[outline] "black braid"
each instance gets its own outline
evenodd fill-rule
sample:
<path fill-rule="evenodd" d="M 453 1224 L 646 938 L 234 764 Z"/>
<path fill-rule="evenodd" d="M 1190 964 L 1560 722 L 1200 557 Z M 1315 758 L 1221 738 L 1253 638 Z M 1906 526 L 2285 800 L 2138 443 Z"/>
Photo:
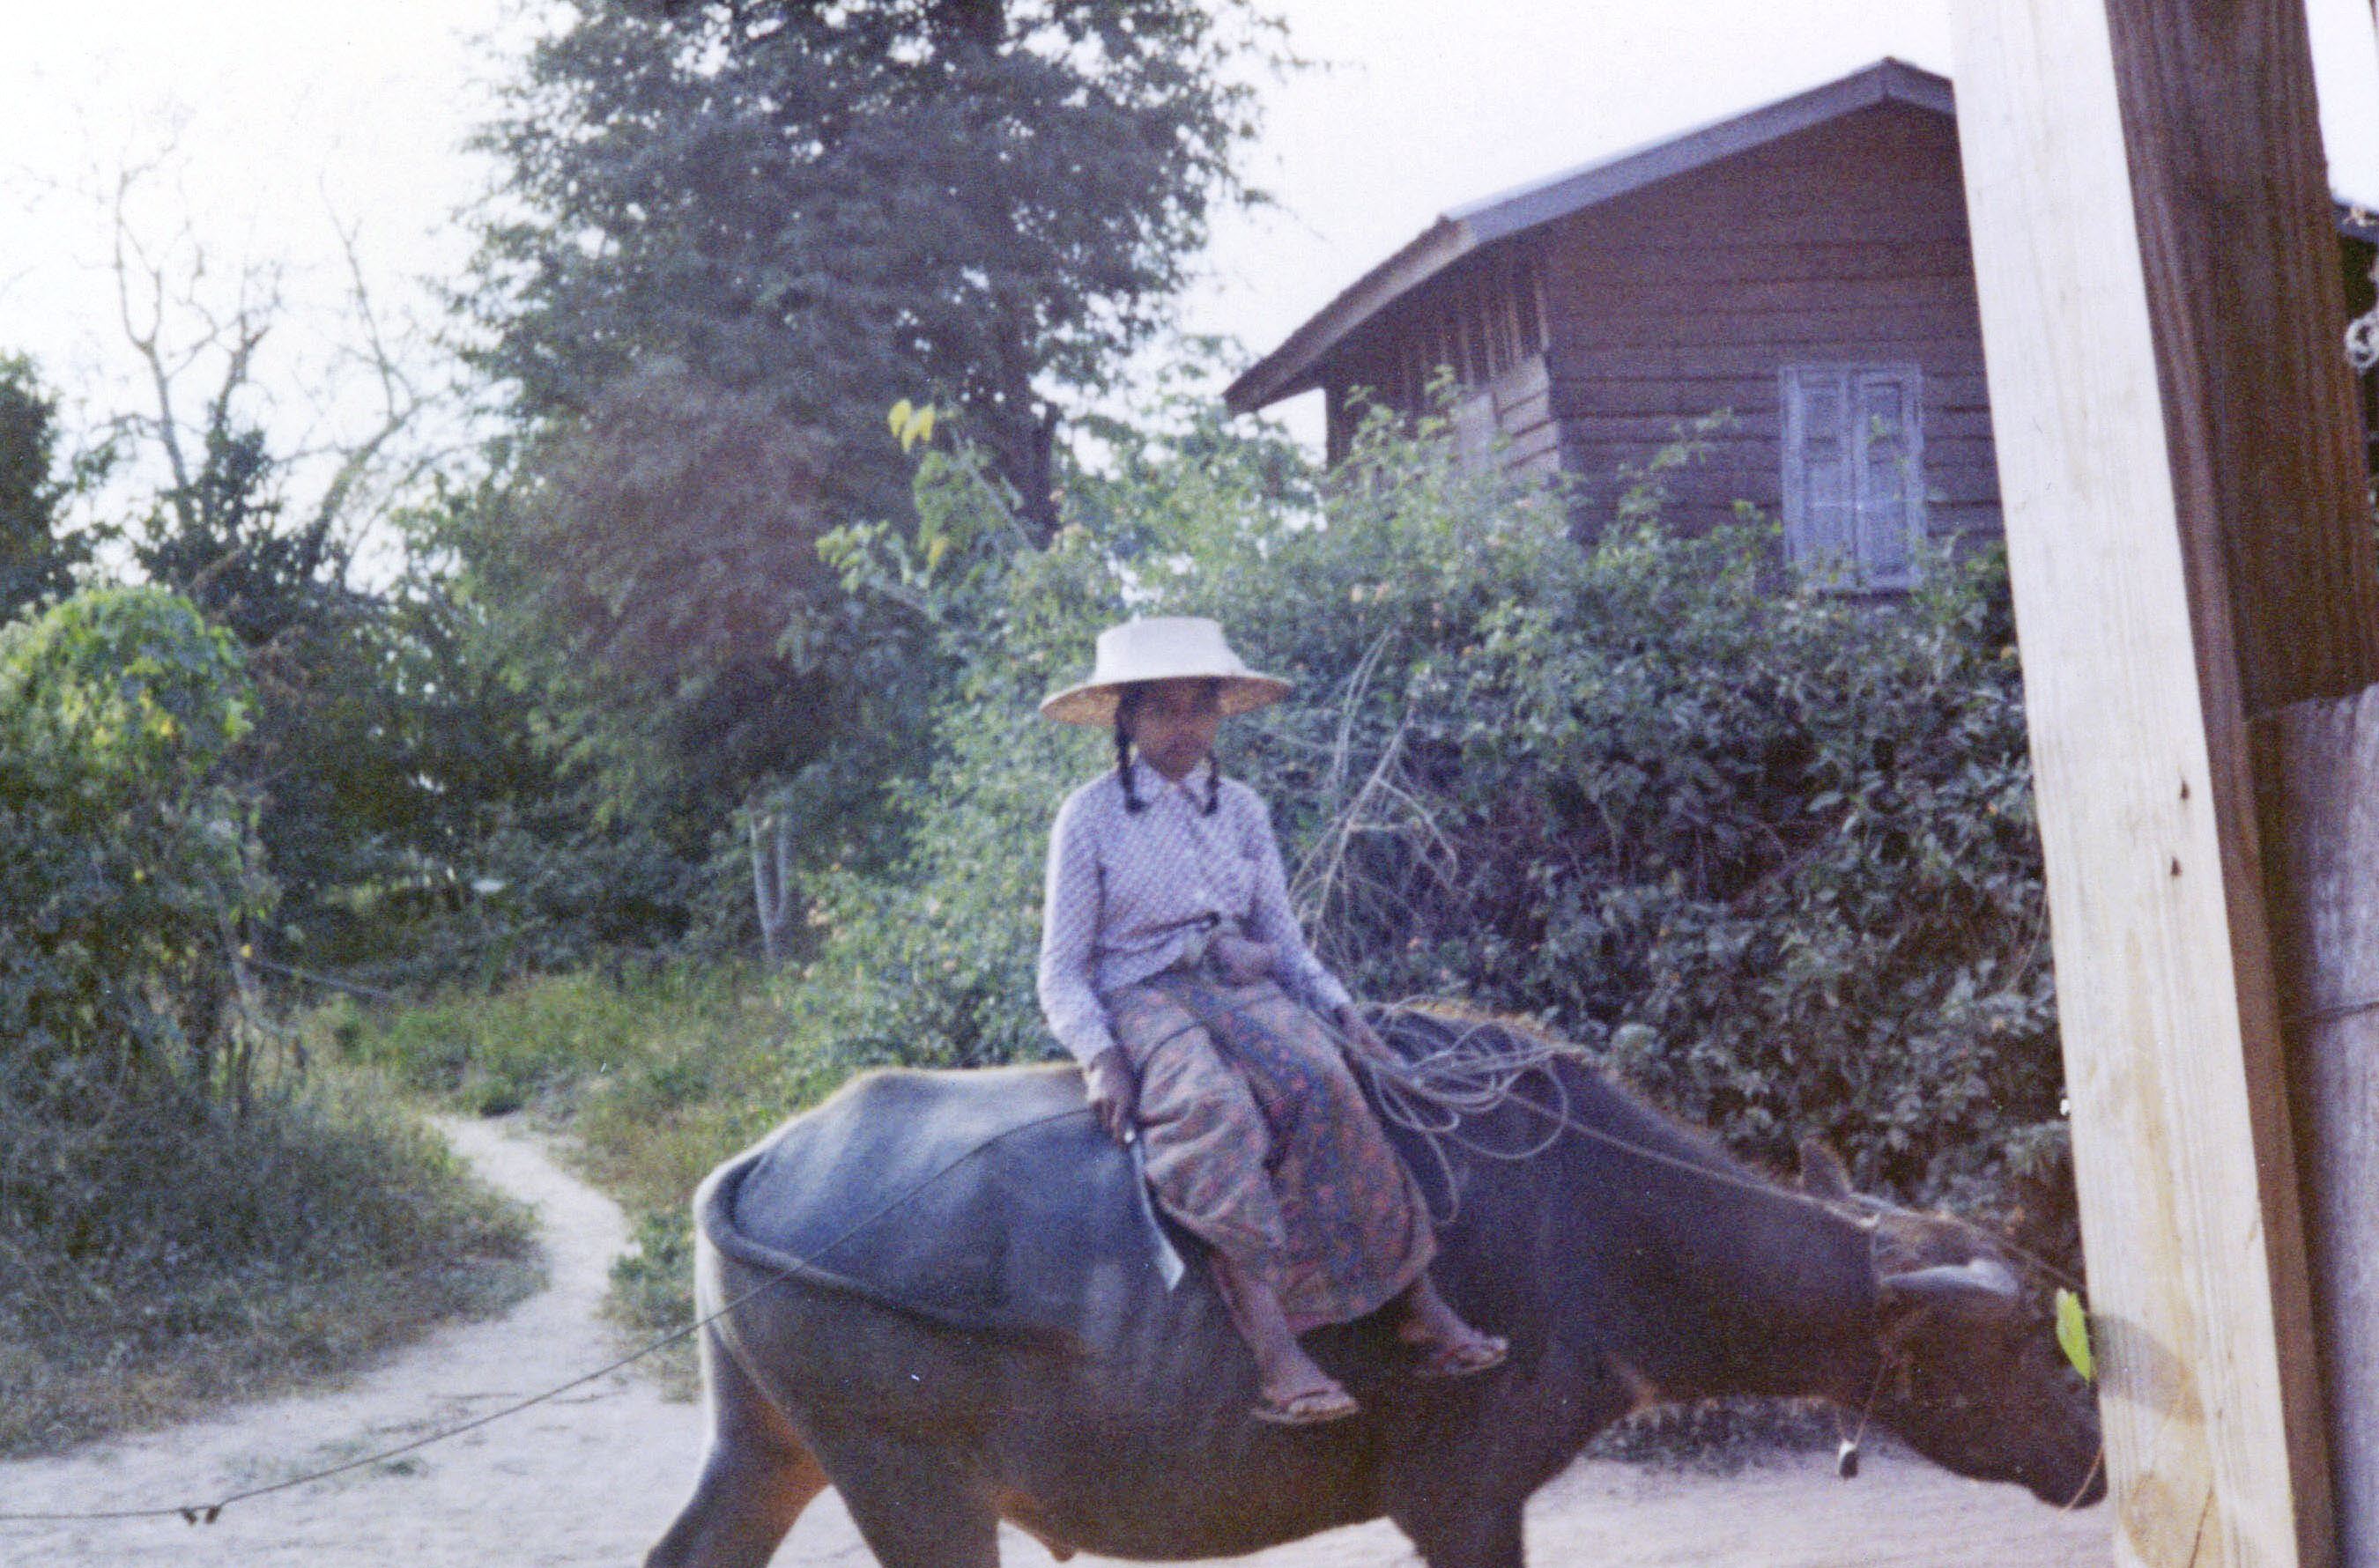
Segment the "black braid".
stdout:
<path fill-rule="evenodd" d="M 1136 796 L 1130 762 L 1130 742 L 1128 729 L 1129 714 L 1135 704 L 1136 687 L 1128 687 L 1119 694 L 1115 717 L 1114 738 L 1117 776 L 1121 786 L 1128 813 L 1137 814 L 1145 809 L 1146 803 Z"/>
<path fill-rule="evenodd" d="M 1209 782 L 1206 800 L 1203 808 L 1203 814 L 1211 816 L 1216 814 L 1219 803 L 1221 777 L 1218 759 L 1211 753 L 1209 756 Z"/>

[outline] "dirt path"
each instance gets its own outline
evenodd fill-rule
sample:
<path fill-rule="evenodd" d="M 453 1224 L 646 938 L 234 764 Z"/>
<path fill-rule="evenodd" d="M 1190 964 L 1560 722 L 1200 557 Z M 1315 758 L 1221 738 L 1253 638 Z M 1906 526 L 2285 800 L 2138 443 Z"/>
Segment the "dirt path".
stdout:
<path fill-rule="evenodd" d="M 14 1568 L 160 1564 L 286 1568 L 635 1563 L 689 1489 L 704 1439 L 699 1407 L 668 1402 L 633 1373 L 620 1373 L 504 1421 L 399 1460 L 233 1507 L 211 1527 L 170 1521 L 78 1526 L 0 1525 L 0 1561 Z M 593 1312 L 627 1232 L 618 1208 L 557 1166 L 533 1139 L 493 1124 L 451 1121 L 440 1125 L 487 1179 L 538 1208 L 550 1285 L 500 1321 L 443 1330 L 338 1391 L 229 1410 L 215 1418 L 41 1461 L 0 1465 L 0 1512 L 141 1506 L 201 1499 L 368 1453 L 581 1374 L 618 1353 Z M 2011 1489 L 1977 1486 L 1909 1461 L 1876 1460 L 1859 1483 L 1843 1486 L 1816 1457 L 1726 1479 L 1660 1474 L 1612 1464 L 1582 1464 L 1541 1491 L 1530 1511 L 1529 1541 L 1538 1563 L 1686 1568 L 1839 1568 L 1906 1563 L 1938 1568 L 2100 1563 L 2109 1560 L 2107 1511 L 2063 1517 Z M 1375 1524 L 1241 1560 L 1262 1568 L 1383 1568 L 1415 1562 L 1399 1534 Z M 871 1562 L 830 1493 L 802 1520 L 776 1563 L 866 1568 Z M 1003 1545 L 1008 1568 L 1045 1568 L 1047 1555 L 1012 1532 Z"/>

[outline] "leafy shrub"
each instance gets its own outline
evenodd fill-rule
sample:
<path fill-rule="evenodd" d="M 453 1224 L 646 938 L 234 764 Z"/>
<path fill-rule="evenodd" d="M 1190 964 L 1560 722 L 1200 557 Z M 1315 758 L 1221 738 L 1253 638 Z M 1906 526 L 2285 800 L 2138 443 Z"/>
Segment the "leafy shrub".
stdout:
<path fill-rule="evenodd" d="M 245 925 L 269 910 L 272 896 L 252 845 L 252 816 L 242 800 L 212 781 L 212 769 L 246 730 L 252 700 L 235 645 L 185 600 L 152 588 L 89 591 L 0 631 L 0 1098 L 40 1108 L 53 1128 L 103 1128 L 127 1101 L 174 1094 L 237 1099 L 246 1092 L 247 1040 L 235 1026 L 233 960 Z M 0 1197 L 10 1202 L 72 1203 L 45 1179 L 48 1152 L 16 1143 L 0 1153 Z"/>
<path fill-rule="evenodd" d="M 309 1082 L 244 1002 L 235 957 L 272 904 L 247 801 L 214 779 L 227 751 L 246 733 L 253 697 L 236 646 L 183 598 L 146 588 L 86 592 L 0 631 L 0 1453 L 32 1452 L 344 1365 L 444 1315 L 517 1293 L 528 1234 L 525 1218 L 469 1187 L 441 1145 L 335 1086 Z"/>
<path fill-rule="evenodd" d="M 1534 1017 L 1600 1051 L 1666 1104 L 1718 1128 L 1739 1150 L 1782 1159 L 1805 1134 L 1831 1137 L 1867 1183 L 1909 1195 L 1987 1200 L 2060 1167 L 2059 1074 L 2021 694 L 2001 569 L 1990 559 L 1935 561 L 1925 591 L 1902 604 L 1857 600 L 1796 586 L 1779 571 L 1773 531 L 1755 518 L 1694 539 L 1660 528 L 1661 475 L 1695 453 L 1689 441 L 1642 475 L 1595 542 L 1580 546 L 1563 494 L 1457 468 L 1440 420 L 1407 436 L 1377 419 L 1327 481 L 1298 471 L 1278 447 L 1199 421 L 1163 440 L 1123 440 L 1112 472 L 1074 485 L 1069 526 L 1046 552 L 1013 558 L 966 548 L 1004 529 L 997 496 L 960 455 L 936 458 L 920 474 L 920 544 L 879 534 L 838 540 L 853 584 L 903 596 L 969 651 L 964 684 L 933 711 L 936 754 L 894 793 L 912 847 L 891 874 L 831 877 L 813 891 L 814 953 L 786 986 L 791 1059 L 803 1064 L 1008 1060 L 1049 1050 L 1032 989 L 1045 836 L 1061 794 L 1110 763 L 1105 737 L 1046 724 L 1033 704 L 1084 668 L 1094 631 L 1130 612 L 1214 614 L 1252 664 L 1294 677 L 1293 697 L 1226 730 L 1223 763 L 1271 800 L 1310 932 L 1354 989 L 1381 1000 L 1432 992 Z"/>

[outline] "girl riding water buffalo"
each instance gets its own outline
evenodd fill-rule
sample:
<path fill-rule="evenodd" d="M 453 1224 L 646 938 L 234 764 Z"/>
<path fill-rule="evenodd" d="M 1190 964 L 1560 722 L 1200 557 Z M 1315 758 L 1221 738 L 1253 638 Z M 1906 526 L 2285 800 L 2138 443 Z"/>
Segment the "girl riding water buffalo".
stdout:
<path fill-rule="evenodd" d="M 1100 634 L 1092 680 L 1049 696 L 1041 711 L 1062 723 L 1114 727 L 1117 766 L 1072 793 L 1058 810 L 1049 856 L 1038 993 L 1052 1032 L 1083 1065 L 1092 1107 L 1118 1141 L 1142 1140 L 1149 1182 L 1165 1211 L 1207 1244 L 1222 1295 L 1259 1365 L 1258 1417 L 1294 1426 L 1353 1415 L 1356 1401 L 1298 1345 L 1298 1332 L 1395 1308 L 1400 1336 L 1420 1350 L 1420 1376 L 1463 1376 L 1499 1365 L 1508 1346 L 1466 1323 L 1438 1294 L 1427 1272 L 1435 1245 L 1425 1203 L 1358 1088 L 1344 1052 L 1385 1052 L 1343 986 L 1310 951 L 1289 905 L 1280 854 L 1264 801 L 1244 784 L 1221 778 L 1212 751 L 1221 719 L 1279 701 L 1288 683 L 1246 669 L 1214 621 L 1194 617 L 1137 620 Z"/>

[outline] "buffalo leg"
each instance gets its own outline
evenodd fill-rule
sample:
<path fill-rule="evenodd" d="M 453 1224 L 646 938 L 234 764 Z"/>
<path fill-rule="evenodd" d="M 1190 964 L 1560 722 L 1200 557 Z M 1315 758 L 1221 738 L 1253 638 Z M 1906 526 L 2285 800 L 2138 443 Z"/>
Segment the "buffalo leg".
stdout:
<path fill-rule="evenodd" d="M 764 1568 L 805 1507 L 827 1484 L 827 1474 L 791 1427 L 724 1347 L 706 1333 L 700 1347 L 713 1424 L 711 1441 L 694 1496 L 646 1560 L 646 1568 Z"/>
<path fill-rule="evenodd" d="M 869 1442 L 851 1446 L 835 1445 L 827 1454 L 832 1478 L 864 1541 L 882 1568 L 997 1568 L 996 1514 L 948 1460 L 904 1446 Z"/>
<path fill-rule="evenodd" d="M 1393 1518 L 1410 1538 L 1429 1568 L 1524 1568 L 1523 1508 L 1473 1501 L 1465 1504 L 1449 1504 L 1417 1517 L 1396 1513 Z"/>

